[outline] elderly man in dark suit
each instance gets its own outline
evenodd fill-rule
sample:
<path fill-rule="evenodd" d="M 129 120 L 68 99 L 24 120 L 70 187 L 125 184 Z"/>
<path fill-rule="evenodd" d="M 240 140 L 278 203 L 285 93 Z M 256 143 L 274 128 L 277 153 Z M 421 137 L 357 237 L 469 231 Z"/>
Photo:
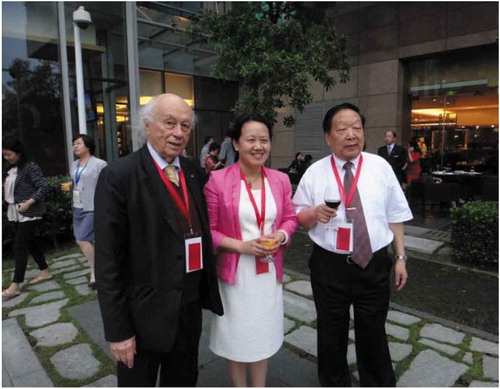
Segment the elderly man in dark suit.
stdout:
<path fill-rule="evenodd" d="M 203 177 L 199 168 L 181 155 L 188 141 L 194 122 L 193 110 L 177 95 L 165 94 L 154 97 L 144 108 L 142 114 L 148 144 L 136 152 L 111 164 L 102 171 L 97 186 L 95 198 L 96 281 L 106 340 L 110 343 L 111 354 L 117 360 L 118 386 L 156 386 L 159 371 L 161 386 L 196 386 L 198 374 L 198 347 L 202 325 L 201 308 L 209 309 L 220 315 L 224 312 L 219 294 L 205 201 L 202 193 Z"/>
<path fill-rule="evenodd" d="M 396 139 L 396 133 L 393 131 L 387 131 L 384 136 L 385 146 L 381 146 L 378 150 L 378 155 L 382 157 L 388 161 L 392 168 L 400 184 L 405 183 L 405 169 L 407 165 L 408 155 L 407 150 L 403 147 L 395 143 Z"/>

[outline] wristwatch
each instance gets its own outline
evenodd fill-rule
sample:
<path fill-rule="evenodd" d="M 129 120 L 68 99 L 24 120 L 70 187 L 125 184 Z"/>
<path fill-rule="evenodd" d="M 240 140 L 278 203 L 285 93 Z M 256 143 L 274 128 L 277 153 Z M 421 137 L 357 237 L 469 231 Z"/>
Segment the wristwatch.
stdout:
<path fill-rule="evenodd" d="M 395 255 L 395 259 L 397 260 L 399 259 L 404 261 L 405 263 L 408 259 L 409 258 L 405 255 Z"/>

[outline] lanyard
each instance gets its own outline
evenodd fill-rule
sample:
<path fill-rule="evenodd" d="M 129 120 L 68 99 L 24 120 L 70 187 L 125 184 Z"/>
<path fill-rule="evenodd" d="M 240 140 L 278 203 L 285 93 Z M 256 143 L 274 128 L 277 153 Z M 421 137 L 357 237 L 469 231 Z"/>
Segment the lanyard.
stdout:
<path fill-rule="evenodd" d="M 160 167 L 156 161 L 154 161 L 161 178 L 167 188 L 173 199 L 175 203 L 182 213 L 187 219 L 189 224 L 190 233 L 193 233 L 190 213 L 189 206 L 189 201 L 186 183 L 184 175 L 182 170 L 179 171 L 179 180 L 181 185 L 183 196 L 185 201 L 182 200 L 163 170 Z"/>
<path fill-rule="evenodd" d="M 265 174 L 264 169 L 262 169 L 262 178 L 261 201 L 261 213 L 258 209 L 253 195 L 249 185 L 248 184 L 242 171 L 240 169 L 240 174 L 241 180 L 243 180 L 245 184 L 246 189 L 254 210 L 258 227 L 262 234 L 264 234 L 264 227 L 266 207 L 266 197 L 265 184 L 264 180 Z"/>
<path fill-rule="evenodd" d="M 81 170 L 79 170 L 79 165 L 78 163 L 77 167 L 75 171 L 75 182 L 77 186 L 78 184 L 80 179 L 83 172 L 87 166 L 88 162 L 88 160 Z"/>
<path fill-rule="evenodd" d="M 363 159 L 362 155 L 360 155 L 358 166 L 352 185 L 350 189 L 350 193 L 348 195 L 345 193 L 343 185 L 338 172 L 336 164 L 332 154 L 331 159 L 331 163 L 332 167 L 342 199 L 344 203 L 346 209 L 347 209 L 354 196 L 362 167 Z"/>

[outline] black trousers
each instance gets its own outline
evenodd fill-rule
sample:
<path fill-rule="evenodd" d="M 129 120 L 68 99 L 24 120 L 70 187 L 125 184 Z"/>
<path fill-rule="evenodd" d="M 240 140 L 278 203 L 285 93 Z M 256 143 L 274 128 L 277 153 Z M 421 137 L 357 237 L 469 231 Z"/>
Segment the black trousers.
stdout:
<path fill-rule="evenodd" d="M 198 349 L 202 326 L 202 312 L 198 301 L 186 305 L 181 309 L 176 338 L 173 347 L 169 352 L 161 353 L 141 350 L 139 345 L 134 360 L 134 366 L 130 369 L 120 362 L 117 363 L 118 387 L 155 387 L 159 376 L 159 387 L 195 387 L 198 379 Z M 146 316 L 143 320 L 149 320 Z"/>
<path fill-rule="evenodd" d="M 389 351 L 385 328 L 385 324 L 389 305 L 390 289 L 390 273 L 393 264 L 386 247 L 376 252 L 367 267 L 363 269 L 355 264 L 347 262 L 347 256 L 333 253 L 315 245 L 310 261 L 312 289 L 318 316 L 317 322 L 318 338 L 318 372 L 321 385 L 329 387 L 347 387 L 352 385 L 347 361 L 348 335 L 350 318 L 349 313 L 350 304 L 354 306 L 355 343 L 358 369 L 361 386 L 378 387 L 392 387 L 396 384 Z"/>
<path fill-rule="evenodd" d="M 15 262 L 15 269 L 12 282 L 19 283 L 23 282 L 27 266 L 28 258 L 28 251 L 32 255 L 40 270 L 44 270 L 48 267 L 40 241 L 40 232 L 41 220 L 33 220 L 35 221 L 21 222 L 14 222 L 15 236 L 13 244 L 13 250 Z"/>

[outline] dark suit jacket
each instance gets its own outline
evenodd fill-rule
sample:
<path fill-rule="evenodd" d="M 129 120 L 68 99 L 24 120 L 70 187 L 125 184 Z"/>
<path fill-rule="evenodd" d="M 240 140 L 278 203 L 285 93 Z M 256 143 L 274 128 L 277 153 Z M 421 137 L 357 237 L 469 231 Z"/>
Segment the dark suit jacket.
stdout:
<path fill-rule="evenodd" d="M 403 147 L 399 145 L 395 144 L 390 155 L 388 155 L 387 148 L 386 144 L 378 149 L 378 155 L 386 159 L 391 166 L 399 182 L 402 183 L 404 180 L 404 172 L 403 168 L 407 161 L 408 157 L 407 150 Z"/>
<path fill-rule="evenodd" d="M 173 203 L 146 146 L 138 151 L 111 164 L 102 170 L 97 185 L 95 197 L 95 248 L 96 284 L 106 340 L 112 342 L 123 341 L 135 335 L 138 349 L 166 352 L 171 348 L 175 339 L 183 289 L 183 280 L 185 272 L 185 252 L 184 239 L 178 229 Z M 196 205 L 203 231 L 203 252 L 204 266 L 199 294 L 202 307 L 222 315 L 223 309 L 219 293 L 205 199 L 202 192 L 203 187 L 201 170 L 187 159 L 180 157 L 181 167 L 185 175 L 188 189 Z"/>

